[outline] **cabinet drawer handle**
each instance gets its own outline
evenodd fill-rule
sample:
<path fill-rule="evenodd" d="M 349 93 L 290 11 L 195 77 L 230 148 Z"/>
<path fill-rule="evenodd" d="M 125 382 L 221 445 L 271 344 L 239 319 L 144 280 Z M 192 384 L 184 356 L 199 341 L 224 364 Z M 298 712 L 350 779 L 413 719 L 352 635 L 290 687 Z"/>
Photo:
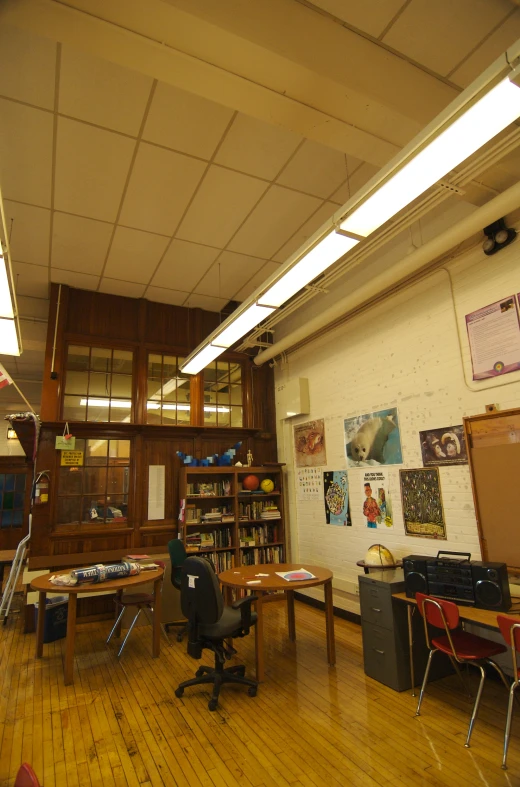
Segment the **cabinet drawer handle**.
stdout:
<path fill-rule="evenodd" d="M 378 650 L 380 649 L 373 648 L 375 652 L 379 654 L 384 655 L 385 651 L 383 650 Z"/>
<path fill-rule="evenodd" d="M 372 607 L 372 611 L 379 613 L 381 613 L 381 609 Z"/>

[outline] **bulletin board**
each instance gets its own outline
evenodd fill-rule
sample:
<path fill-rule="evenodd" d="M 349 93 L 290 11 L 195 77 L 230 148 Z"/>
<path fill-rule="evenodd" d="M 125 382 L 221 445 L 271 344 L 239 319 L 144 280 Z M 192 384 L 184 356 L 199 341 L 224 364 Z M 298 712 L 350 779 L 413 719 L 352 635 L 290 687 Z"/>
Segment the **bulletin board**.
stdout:
<path fill-rule="evenodd" d="M 510 569 L 520 569 L 520 409 L 511 409 L 464 418 L 464 424 L 473 492 L 483 560 L 506 563 Z"/>

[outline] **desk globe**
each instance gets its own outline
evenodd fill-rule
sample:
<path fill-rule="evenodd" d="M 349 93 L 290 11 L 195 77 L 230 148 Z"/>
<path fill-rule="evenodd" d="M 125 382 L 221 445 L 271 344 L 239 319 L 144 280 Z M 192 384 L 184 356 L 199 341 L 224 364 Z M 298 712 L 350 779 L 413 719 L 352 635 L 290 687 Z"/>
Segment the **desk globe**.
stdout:
<path fill-rule="evenodd" d="M 395 560 L 391 552 L 387 548 L 380 544 L 375 544 L 370 546 L 365 556 L 364 563 L 367 566 L 373 567 L 380 566 L 395 566 Z"/>

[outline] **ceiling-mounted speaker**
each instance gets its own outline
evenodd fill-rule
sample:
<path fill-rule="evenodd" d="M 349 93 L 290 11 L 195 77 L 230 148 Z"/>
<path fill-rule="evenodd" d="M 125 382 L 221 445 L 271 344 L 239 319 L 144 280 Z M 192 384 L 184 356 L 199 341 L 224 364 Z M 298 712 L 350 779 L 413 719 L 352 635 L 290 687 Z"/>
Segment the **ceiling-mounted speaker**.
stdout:
<path fill-rule="evenodd" d="M 483 232 L 487 236 L 483 243 L 483 250 L 486 255 L 490 256 L 494 254 L 511 243 L 515 238 L 517 234 L 516 230 L 509 228 L 505 225 L 505 220 L 502 218 L 484 228 Z"/>

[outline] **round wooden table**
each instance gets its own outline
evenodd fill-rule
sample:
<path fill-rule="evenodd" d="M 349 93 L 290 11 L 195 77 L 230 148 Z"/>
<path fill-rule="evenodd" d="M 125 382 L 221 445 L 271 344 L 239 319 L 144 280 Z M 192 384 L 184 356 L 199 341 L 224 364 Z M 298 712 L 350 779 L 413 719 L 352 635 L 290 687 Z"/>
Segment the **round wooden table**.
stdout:
<path fill-rule="evenodd" d="M 153 582 L 155 602 L 153 608 L 153 635 L 152 654 L 154 658 L 159 656 L 160 652 L 161 591 L 161 586 L 164 569 L 142 571 L 137 575 L 110 580 L 97 584 L 87 583 L 74 586 L 64 586 L 56 585 L 50 582 L 50 577 L 66 571 L 56 571 L 38 577 L 31 582 L 31 588 L 39 593 L 39 602 L 37 630 L 36 658 L 41 658 L 43 654 L 43 644 L 46 594 L 51 593 L 69 596 L 68 609 L 65 658 L 64 667 L 64 684 L 69 685 L 73 683 L 73 662 L 76 625 L 77 598 L 81 593 L 112 592 L 121 595 L 124 589 Z"/>
<path fill-rule="evenodd" d="M 224 588 L 227 604 L 231 603 L 231 589 L 247 590 L 258 597 L 255 607 L 258 616 L 255 628 L 256 677 L 259 682 L 264 679 L 263 607 L 266 602 L 278 600 L 283 594 L 287 601 L 289 639 L 294 641 L 296 637 L 294 601 L 294 593 L 299 590 L 320 585 L 324 585 L 326 625 L 327 657 L 331 666 L 335 665 L 335 650 L 332 581 L 333 575 L 331 571 L 320 567 L 297 563 L 286 564 L 264 564 L 247 566 L 226 570 L 217 577 Z M 302 568 L 316 577 L 310 580 L 286 581 L 275 572 L 295 571 Z"/>

